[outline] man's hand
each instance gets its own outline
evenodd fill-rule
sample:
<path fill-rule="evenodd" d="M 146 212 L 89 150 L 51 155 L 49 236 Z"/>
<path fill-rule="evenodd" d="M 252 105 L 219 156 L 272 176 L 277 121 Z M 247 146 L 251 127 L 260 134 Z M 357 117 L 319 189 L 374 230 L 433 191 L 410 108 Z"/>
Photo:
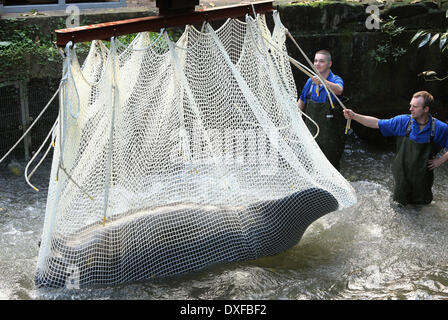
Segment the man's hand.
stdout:
<path fill-rule="evenodd" d="M 431 170 L 435 169 L 441 166 L 444 162 L 441 158 L 434 158 L 436 159 L 429 160 L 428 163 L 428 169 Z"/>
<path fill-rule="evenodd" d="M 338 96 L 342 95 L 343 91 L 343 88 L 339 85 L 330 81 L 324 79 L 323 82 L 332 92 Z M 314 76 L 311 78 L 314 83 L 314 84 L 318 85 L 323 84 L 317 76 Z"/>
<path fill-rule="evenodd" d="M 345 109 L 343 110 L 344 116 L 347 120 L 352 119 L 354 119 L 355 115 L 355 113 L 350 109 Z"/>
<path fill-rule="evenodd" d="M 428 161 L 428 169 L 431 170 L 432 170 L 439 167 L 446 162 L 448 162 L 448 152 L 445 152 L 441 157 L 433 159 Z"/>
<path fill-rule="evenodd" d="M 448 161 L 448 152 L 445 153 L 445 154 L 438 158 L 433 159 L 428 161 L 428 169 L 431 170 L 435 169 L 439 167 L 443 164 Z"/>
<path fill-rule="evenodd" d="M 353 110 L 349 109 L 344 109 L 343 111 L 345 119 L 352 119 L 365 126 L 371 128 L 379 128 L 378 125 L 378 119 L 374 117 L 370 116 L 363 115 L 353 112 Z"/>
<path fill-rule="evenodd" d="M 321 84 L 321 82 L 319 78 L 317 77 L 319 76 L 314 76 L 311 78 L 313 82 L 317 85 Z"/>

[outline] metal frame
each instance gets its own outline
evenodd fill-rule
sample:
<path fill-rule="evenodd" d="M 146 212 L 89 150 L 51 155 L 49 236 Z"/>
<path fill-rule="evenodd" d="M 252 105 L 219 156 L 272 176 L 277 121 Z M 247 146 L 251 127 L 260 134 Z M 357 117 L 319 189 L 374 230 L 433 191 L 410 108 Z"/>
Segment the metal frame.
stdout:
<path fill-rule="evenodd" d="M 113 8 L 126 7 L 126 0 L 119 0 L 115 2 L 103 2 L 81 3 L 66 3 L 66 0 L 58 0 L 58 4 L 40 4 L 18 5 L 5 6 L 2 4 L 0 4 L 0 13 L 19 13 L 28 12 L 33 9 L 36 9 L 43 12 L 46 11 L 53 11 L 60 10 L 65 11 L 67 7 L 71 5 L 75 5 L 81 9 L 107 8 Z"/>
<path fill-rule="evenodd" d="M 147 31 L 153 31 L 157 32 L 163 28 L 200 24 L 205 21 L 221 20 L 229 18 L 234 18 L 241 17 L 247 14 L 253 14 L 254 9 L 256 13 L 268 13 L 273 12 L 273 1 L 261 1 L 248 4 L 233 5 L 198 11 L 190 11 L 183 13 L 145 17 L 104 23 L 97 24 L 64 29 L 55 30 L 56 36 L 56 46 L 64 46 L 69 42 L 82 42 L 94 40 L 109 40 L 111 37 Z"/>

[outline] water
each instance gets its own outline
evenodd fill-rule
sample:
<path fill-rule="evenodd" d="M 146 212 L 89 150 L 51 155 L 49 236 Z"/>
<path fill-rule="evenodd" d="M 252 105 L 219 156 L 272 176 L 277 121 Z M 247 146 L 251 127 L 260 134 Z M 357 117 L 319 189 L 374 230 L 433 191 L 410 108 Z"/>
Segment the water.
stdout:
<path fill-rule="evenodd" d="M 281 254 L 252 261 L 215 266 L 195 273 L 167 279 L 91 289 L 71 290 L 39 290 L 34 288 L 33 281 L 44 217 L 50 162 L 46 162 L 31 180 L 41 190 L 37 193 L 27 185 L 22 176 L 14 176 L 3 164 L 0 170 L 0 299 L 178 299 L 287 299 L 291 300 L 310 299 L 448 299 L 448 165 L 436 170 L 434 189 L 434 203 L 423 207 L 400 207 L 390 200 L 392 183 L 391 168 L 393 152 L 375 149 L 350 136 L 341 165 L 341 172 L 352 184 L 358 195 L 358 202 L 354 207 L 326 215 L 311 225 L 298 245 Z"/>

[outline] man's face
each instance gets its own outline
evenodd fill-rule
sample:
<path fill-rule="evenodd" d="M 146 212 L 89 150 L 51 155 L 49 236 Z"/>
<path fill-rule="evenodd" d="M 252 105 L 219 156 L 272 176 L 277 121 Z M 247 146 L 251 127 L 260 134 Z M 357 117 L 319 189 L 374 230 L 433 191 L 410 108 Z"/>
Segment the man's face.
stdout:
<path fill-rule="evenodd" d="M 411 117 L 415 119 L 418 119 L 422 117 L 427 111 L 425 106 L 423 97 L 413 97 L 411 100 L 410 105 L 410 109 Z"/>
<path fill-rule="evenodd" d="M 327 56 L 323 55 L 325 54 L 316 54 L 314 60 L 314 65 L 319 72 L 320 74 L 325 73 L 330 69 L 332 62 L 328 60 Z"/>

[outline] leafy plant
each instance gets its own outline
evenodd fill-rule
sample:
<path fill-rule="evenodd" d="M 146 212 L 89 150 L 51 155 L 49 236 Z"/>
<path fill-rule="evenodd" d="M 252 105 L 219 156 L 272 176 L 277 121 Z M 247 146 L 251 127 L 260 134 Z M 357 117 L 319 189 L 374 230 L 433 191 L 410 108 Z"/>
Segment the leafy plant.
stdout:
<path fill-rule="evenodd" d="M 0 78 L 7 81 L 27 79 L 31 70 L 34 65 L 40 65 L 53 62 L 61 62 L 61 57 L 51 40 L 51 36 L 43 34 L 37 25 L 33 24 L 25 24 L 22 19 L 17 19 L 13 18 L 8 20 L 4 27 L 0 28 Z"/>
<path fill-rule="evenodd" d="M 418 30 L 409 43 L 412 43 L 418 39 L 420 39 L 420 44 L 419 42 L 418 49 L 426 45 L 430 46 L 438 40 L 439 40 L 439 48 L 442 53 L 448 49 L 448 44 L 447 40 L 448 36 L 448 29 L 444 32 L 440 32 L 432 34 L 428 31 L 424 30 Z M 425 71 L 418 74 L 419 78 L 421 75 L 425 81 L 442 81 L 448 78 L 447 76 L 440 78 L 436 75 L 438 74 L 434 71 L 430 70 L 431 71 Z M 445 13 L 445 17 L 448 18 L 448 8 Z"/>
<path fill-rule="evenodd" d="M 443 52 L 448 49 L 448 41 L 447 43 L 448 35 L 448 30 L 447 28 L 446 32 L 440 32 L 432 34 L 431 32 L 424 30 L 418 30 L 411 40 L 410 43 L 412 43 L 418 39 L 420 39 L 420 44 L 419 42 L 418 48 L 420 48 L 428 44 L 429 46 L 436 42 L 438 39 L 439 41 L 439 47 L 441 51 L 442 52 Z M 445 13 L 446 18 L 448 18 L 448 8 Z"/>
<path fill-rule="evenodd" d="M 369 52 L 369 55 L 373 61 L 377 64 L 391 62 L 397 62 L 399 58 L 407 52 L 407 49 L 397 46 L 394 42 L 394 38 L 401 34 L 405 29 L 405 28 L 397 25 L 396 22 L 397 17 L 389 16 L 389 19 L 385 21 L 381 20 L 381 25 L 380 30 L 384 35 L 384 39 L 378 43 L 377 47 Z"/>
<path fill-rule="evenodd" d="M 50 34 L 44 32 L 35 24 L 27 23 L 26 19 L 9 18 L 2 22 L 0 29 L 0 82 L 6 81 L 23 80 L 33 77 L 36 71 L 43 70 L 54 72 L 53 77 L 59 77 L 63 57 L 55 46 Z M 81 59 L 86 56 L 89 51 L 91 42 L 76 43 L 77 53 Z M 176 41 L 182 33 L 181 29 L 173 29 L 166 30 L 171 40 Z M 136 34 L 131 34 L 124 36 L 120 36 L 118 40 L 126 46 L 135 38 Z M 65 28 L 65 19 L 53 20 L 54 29 L 60 29 Z M 88 25 L 100 22 L 82 18 L 81 25 Z M 159 34 L 155 33 L 150 36 L 155 39 Z M 42 69 L 43 65 L 47 67 Z"/>

